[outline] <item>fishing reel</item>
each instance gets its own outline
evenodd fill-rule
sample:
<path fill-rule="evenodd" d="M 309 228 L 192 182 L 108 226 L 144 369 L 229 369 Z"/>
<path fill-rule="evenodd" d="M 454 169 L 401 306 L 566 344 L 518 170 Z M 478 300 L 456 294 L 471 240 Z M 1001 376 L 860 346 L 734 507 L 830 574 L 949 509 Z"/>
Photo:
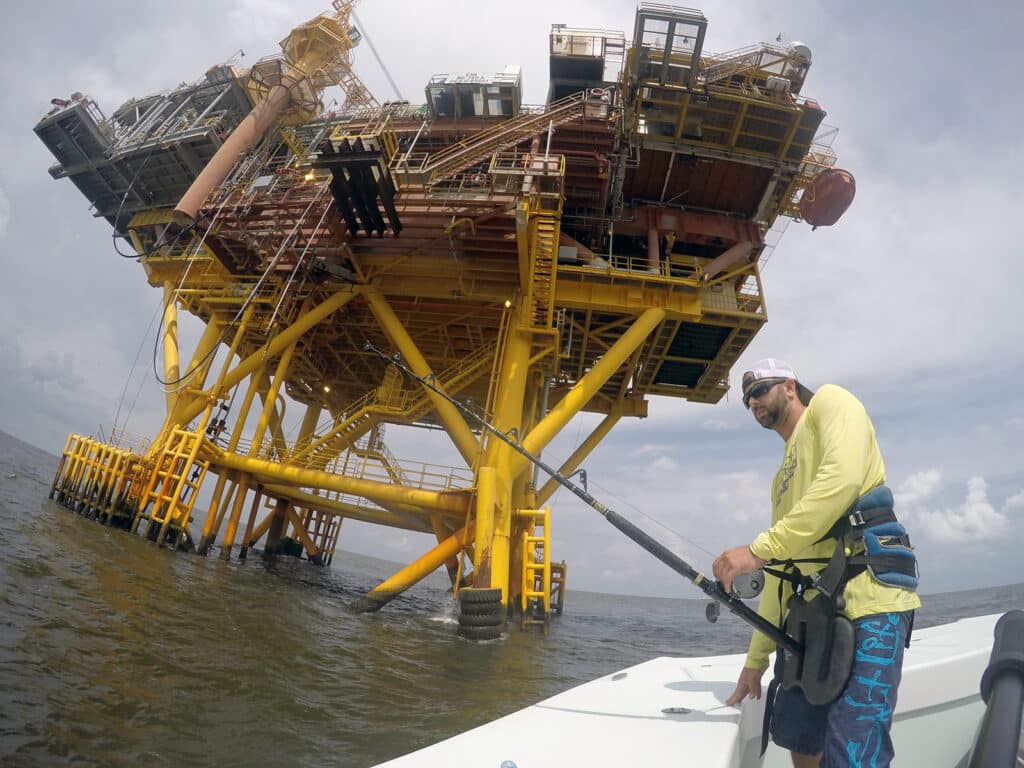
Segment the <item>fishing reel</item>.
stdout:
<path fill-rule="evenodd" d="M 733 581 L 730 595 L 743 600 L 755 598 L 761 593 L 765 583 L 765 573 L 759 569 L 751 572 L 737 575 Z M 717 601 L 713 601 L 706 606 L 706 618 L 710 623 L 714 623 L 718 620 L 720 613 L 720 605 Z"/>

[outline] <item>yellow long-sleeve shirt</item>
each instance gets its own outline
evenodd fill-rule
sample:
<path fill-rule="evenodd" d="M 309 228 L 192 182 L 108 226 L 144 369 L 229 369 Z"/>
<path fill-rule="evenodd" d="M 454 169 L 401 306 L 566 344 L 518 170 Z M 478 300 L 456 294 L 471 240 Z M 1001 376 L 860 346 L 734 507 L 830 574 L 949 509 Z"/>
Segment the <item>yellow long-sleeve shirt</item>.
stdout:
<path fill-rule="evenodd" d="M 835 546 L 834 538 L 815 544 L 862 494 L 885 482 L 884 466 L 872 423 L 860 401 L 849 392 L 835 385 L 825 385 L 818 390 L 797 423 L 785 446 L 783 460 L 772 484 L 772 526 L 756 538 L 749 548 L 757 556 L 764 559 L 830 558 Z M 844 593 L 846 602 L 845 615 L 852 620 L 871 614 L 911 610 L 921 606 L 917 593 L 880 584 L 866 571 L 849 580 Z M 760 600 L 759 614 L 773 624 L 779 626 L 781 613 L 792 592 L 791 584 L 784 582 L 781 603 L 779 597 L 779 578 L 768 575 Z M 745 666 L 765 670 L 774 645 L 764 634 L 754 631 Z M 822 570 L 824 564 L 808 563 L 798 565 L 804 574 Z"/>

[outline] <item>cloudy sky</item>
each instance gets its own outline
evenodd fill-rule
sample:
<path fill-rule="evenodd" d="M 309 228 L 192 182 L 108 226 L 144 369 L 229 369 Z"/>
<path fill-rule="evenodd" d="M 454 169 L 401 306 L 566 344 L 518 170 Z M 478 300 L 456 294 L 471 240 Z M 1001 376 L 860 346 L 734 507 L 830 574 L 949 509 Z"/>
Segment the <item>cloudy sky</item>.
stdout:
<path fill-rule="evenodd" d="M 710 23 L 705 51 L 727 51 L 781 35 L 809 45 L 815 59 L 803 93 L 819 100 L 840 132 L 834 148 L 857 180 L 857 201 L 833 229 L 791 225 L 762 275 L 770 320 L 737 367 L 765 355 L 788 359 L 811 388 L 832 381 L 858 394 L 874 419 L 899 510 L 920 552 L 924 593 L 1024 581 L 1019 549 L 1024 535 L 1024 366 L 1019 305 L 1024 273 L 1020 232 L 1024 102 L 1019 83 L 1024 5 L 1010 0 L 974 4 L 717 0 L 701 6 Z M 0 284 L 0 429 L 56 453 L 68 432 L 93 433 L 130 413 L 129 429 L 150 436 L 160 423 L 163 398 L 151 372 L 153 318 L 161 300 L 136 263 L 115 253 L 107 223 L 92 218 L 84 199 L 68 181 L 54 182 L 46 172 L 53 159 L 31 131 L 53 98 L 84 91 L 109 114 L 124 100 L 197 79 L 206 68 L 244 50 L 243 64 L 275 52 L 277 42 L 296 24 L 330 7 L 327 0 L 180 0 L 173 5 L 135 0 L 13 3 L 5 12 L 8 42 L 0 51 L 0 147 L 0 252 L 4 276 Z M 735 395 L 712 407 L 655 398 L 648 419 L 621 424 L 586 464 L 594 494 L 706 569 L 714 552 L 751 540 L 769 516 L 768 488 L 781 451 L 779 437 L 756 426 Z M 635 4 L 620 1 L 484 3 L 366 0 L 357 12 L 405 99 L 419 103 L 429 74 L 460 71 L 496 71 L 520 63 L 527 103 L 541 103 L 547 88 L 547 32 L 551 23 L 632 31 Z M 563 491 L 554 502 L 554 557 L 569 561 L 569 588 L 687 597 L 699 594 Z M 431 546 L 427 537 L 346 523 L 340 547 L 406 561 Z M 394 454 L 421 461 L 446 448 L 418 432 L 394 435 Z M 596 422 L 582 416 L 570 424 L 545 457 L 552 463 L 568 455 Z M 357 55 L 357 69 L 380 100 L 395 96 L 366 46 Z M 198 331 L 183 320 L 183 344 Z"/>

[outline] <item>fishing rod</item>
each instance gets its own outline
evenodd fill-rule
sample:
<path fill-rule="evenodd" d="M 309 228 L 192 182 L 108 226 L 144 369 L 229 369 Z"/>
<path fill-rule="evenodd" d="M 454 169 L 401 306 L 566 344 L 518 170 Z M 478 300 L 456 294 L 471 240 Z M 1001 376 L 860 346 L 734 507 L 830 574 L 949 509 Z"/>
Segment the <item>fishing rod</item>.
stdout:
<path fill-rule="evenodd" d="M 688 563 L 627 519 L 605 506 L 587 491 L 522 447 L 520 443 L 495 427 L 467 406 L 447 394 L 434 384 L 434 376 L 421 377 L 402 362 L 400 355 L 390 356 L 367 341 L 363 349 L 374 353 L 448 402 L 551 477 L 600 514 L 617 529 L 675 571 L 689 580 L 717 604 L 721 605 L 768 637 L 776 644 L 798 655 L 802 655 L 805 647 L 746 605 L 738 596 L 726 591 L 720 582 L 706 577 Z M 708 618 L 714 622 L 709 611 Z"/>

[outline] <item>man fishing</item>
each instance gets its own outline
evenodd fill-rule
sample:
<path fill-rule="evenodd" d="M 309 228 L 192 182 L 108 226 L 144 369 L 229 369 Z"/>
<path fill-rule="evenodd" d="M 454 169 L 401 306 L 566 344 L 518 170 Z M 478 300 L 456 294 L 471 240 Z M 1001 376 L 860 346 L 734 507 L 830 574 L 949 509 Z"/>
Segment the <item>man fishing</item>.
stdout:
<path fill-rule="evenodd" d="M 916 562 L 905 531 L 892 511 L 892 494 L 884 485 L 884 466 L 872 424 L 860 400 L 836 385 L 824 385 L 815 394 L 799 382 L 792 368 L 781 360 L 770 358 L 757 361 L 742 379 L 743 403 L 762 427 L 776 431 L 785 443 L 783 458 L 772 485 L 772 525 L 749 544 L 725 550 L 714 562 L 713 573 L 728 592 L 735 577 L 765 567 L 767 576 L 759 607 L 760 615 L 806 645 L 803 662 L 788 651 L 778 653 L 773 682 L 768 691 L 766 724 L 775 743 L 791 752 L 794 768 L 818 766 L 889 766 L 894 754 L 889 730 L 914 611 L 918 607 Z M 761 682 L 774 643 L 755 630 L 736 689 L 725 703 L 735 706 L 745 698 L 761 698 Z"/>

